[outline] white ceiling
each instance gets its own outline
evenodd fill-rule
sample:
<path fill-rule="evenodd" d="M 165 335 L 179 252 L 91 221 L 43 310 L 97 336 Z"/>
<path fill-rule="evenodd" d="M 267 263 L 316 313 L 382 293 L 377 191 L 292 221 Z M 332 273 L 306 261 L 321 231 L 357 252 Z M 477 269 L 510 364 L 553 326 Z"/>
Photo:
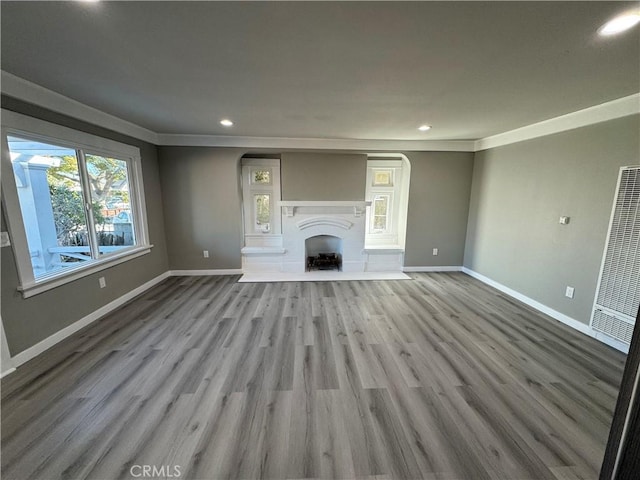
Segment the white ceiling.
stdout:
<path fill-rule="evenodd" d="M 455 140 L 484 138 L 640 92 L 640 27 L 611 39 L 598 37 L 595 30 L 616 14 L 638 6 L 635 2 L 160 2 L 1 2 L 1 62 L 2 70 L 160 134 L 224 135 L 264 137 L 402 140 Z M 218 121 L 226 116 L 236 123 L 231 129 L 223 128 Z M 429 133 L 418 132 L 417 127 L 425 122 L 434 126 Z"/>

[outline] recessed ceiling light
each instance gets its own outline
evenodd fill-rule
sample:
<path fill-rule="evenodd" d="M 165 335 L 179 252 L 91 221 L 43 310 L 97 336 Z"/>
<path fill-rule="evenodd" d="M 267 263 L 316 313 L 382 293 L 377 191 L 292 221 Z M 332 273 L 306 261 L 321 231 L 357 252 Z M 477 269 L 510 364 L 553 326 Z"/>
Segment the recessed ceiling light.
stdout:
<path fill-rule="evenodd" d="M 627 13 L 614 18 L 602 26 L 598 31 L 599 34 L 603 36 L 608 36 L 617 34 L 625 31 L 640 23 L 640 12 L 635 12 L 631 13 Z"/>
<path fill-rule="evenodd" d="M 425 132 L 431 129 L 431 126 L 427 125 L 420 125 L 422 126 L 418 127 L 418 130 Z"/>
<path fill-rule="evenodd" d="M 233 122 L 231 120 L 227 119 L 224 119 L 220 121 L 220 124 L 227 127 L 233 126 Z"/>

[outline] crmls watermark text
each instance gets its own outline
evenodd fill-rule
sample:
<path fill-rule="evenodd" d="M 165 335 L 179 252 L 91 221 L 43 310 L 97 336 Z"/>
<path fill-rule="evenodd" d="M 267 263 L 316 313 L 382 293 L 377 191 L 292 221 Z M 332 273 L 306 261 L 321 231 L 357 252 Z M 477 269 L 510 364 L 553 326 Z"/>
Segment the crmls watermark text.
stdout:
<path fill-rule="evenodd" d="M 159 467 L 154 465 L 133 465 L 130 469 L 131 476 L 135 478 L 179 478 L 181 475 L 181 466 L 177 465 L 163 465 Z"/>

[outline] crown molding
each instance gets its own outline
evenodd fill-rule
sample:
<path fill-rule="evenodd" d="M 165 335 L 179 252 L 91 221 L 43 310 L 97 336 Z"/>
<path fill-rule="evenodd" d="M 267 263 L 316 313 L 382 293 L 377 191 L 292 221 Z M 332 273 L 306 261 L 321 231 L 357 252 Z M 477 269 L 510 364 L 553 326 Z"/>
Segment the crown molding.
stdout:
<path fill-rule="evenodd" d="M 273 149 L 349 150 L 364 151 L 452 151 L 473 152 L 493 148 L 561 132 L 622 117 L 640 113 L 640 93 L 635 94 L 510 131 L 476 140 L 393 140 L 302 138 L 199 135 L 157 133 L 135 124 L 99 110 L 4 71 L 0 71 L 2 93 L 26 102 L 126 135 L 160 146 L 195 146 Z"/>
<path fill-rule="evenodd" d="M 69 116 L 98 126 L 154 144 L 158 144 L 158 135 L 152 131 L 82 103 L 2 70 L 0 74 L 2 94 Z"/>
<path fill-rule="evenodd" d="M 158 134 L 159 145 L 168 146 L 198 146 L 279 149 L 345 150 L 370 151 L 457 151 L 474 152 L 474 140 L 445 140 L 441 141 L 393 140 L 358 139 L 293 138 L 281 137 L 218 136 L 214 135 L 196 135 Z"/>
<path fill-rule="evenodd" d="M 489 149 L 570 130 L 619 118 L 640 113 L 640 92 L 632 95 L 557 117 L 482 139 L 476 140 L 474 150 L 479 151 Z"/>

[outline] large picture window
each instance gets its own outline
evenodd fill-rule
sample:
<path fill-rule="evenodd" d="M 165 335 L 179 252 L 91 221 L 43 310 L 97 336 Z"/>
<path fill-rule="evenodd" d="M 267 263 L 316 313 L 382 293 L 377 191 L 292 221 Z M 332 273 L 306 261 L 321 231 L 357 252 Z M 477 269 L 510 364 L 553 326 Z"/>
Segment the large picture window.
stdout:
<path fill-rule="evenodd" d="M 3 193 L 23 290 L 61 278 L 126 255 L 147 246 L 138 149 L 44 122 L 11 113 L 7 122 L 3 111 L 3 139 L 8 158 L 3 158 Z M 22 130 L 24 124 L 31 125 L 32 131 Z M 19 127 L 12 127 L 11 119 L 15 119 Z"/>

